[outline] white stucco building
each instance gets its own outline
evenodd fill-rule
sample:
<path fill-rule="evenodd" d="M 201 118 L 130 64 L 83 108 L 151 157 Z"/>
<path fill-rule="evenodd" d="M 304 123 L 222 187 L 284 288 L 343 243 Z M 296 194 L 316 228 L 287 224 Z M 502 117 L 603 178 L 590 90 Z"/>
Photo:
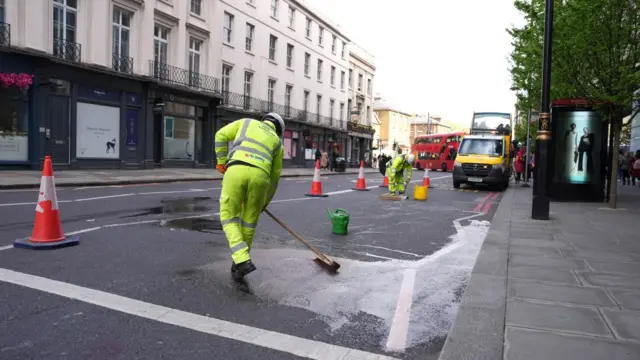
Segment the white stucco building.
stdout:
<path fill-rule="evenodd" d="M 228 122 L 245 117 L 260 117 L 271 110 L 282 114 L 288 123 L 285 133 L 286 166 L 309 166 L 312 162 L 314 149 L 328 150 L 333 147 L 346 156 L 349 118 L 347 78 L 350 66 L 350 39 L 335 25 L 299 0 L 0 0 L 0 72 L 31 74 L 35 86 L 16 95 L 0 93 L 0 128 L 2 132 L 0 166 L 4 161 L 37 169 L 44 155 L 51 155 L 57 167 L 164 167 L 168 166 L 209 167 L 215 165 L 212 134 Z M 11 113 L 21 113 L 19 122 Z"/>
<path fill-rule="evenodd" d="M 374 77 L 375 71 L 374 56 L 369 53 L 355 43 L 351 43 L 349 51 L 348 92 L 347 106 L 350 110 L 350 122 L 347 146 L 347 159 L 352 163 L 356 163 L 362 160 L 371 161 L 372 155 L 371 151 L 373 136 Z"/>

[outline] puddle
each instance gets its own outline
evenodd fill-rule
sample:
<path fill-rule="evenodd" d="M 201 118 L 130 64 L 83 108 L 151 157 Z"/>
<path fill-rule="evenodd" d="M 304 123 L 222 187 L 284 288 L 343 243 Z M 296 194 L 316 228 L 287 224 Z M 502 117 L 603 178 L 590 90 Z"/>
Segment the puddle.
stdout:
<path fill-rule="evenodd" d="M 139 217 L 153 215 L 184 213 L 197 213 L 206 212 L 212 210 L 212 207 L 207 205 L 201 204 L 201 202 L 209 200 L 218 200 L 211 197 L 192 197 L 189 198 L 165 199 L 161 201 L 162 205 L 146 209 L 145 211 L 131 215 L 123 216 L 119 218 L 126 218 Z"/>
<path fill-rule="evenodd" d="M 168 228 L 194 231 L 208 233 L 222 233 L 222 227 L 218 219 L 202 218 L 182 218 L 167 220 L 160 222 L 161 226 Z"/>

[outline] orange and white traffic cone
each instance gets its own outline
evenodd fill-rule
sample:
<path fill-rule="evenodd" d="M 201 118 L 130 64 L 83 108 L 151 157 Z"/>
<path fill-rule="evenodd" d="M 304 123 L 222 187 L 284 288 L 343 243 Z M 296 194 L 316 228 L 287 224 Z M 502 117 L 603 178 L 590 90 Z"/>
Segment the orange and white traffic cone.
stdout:
<path fill-rule="evenodd" d="M 328 195 L 322 193 L 322 184 L 320 178 L 320 162 L 319 158 L 316 162 L 313 179 L 312 182 L 311 189 L 310 193 L 304 195 L 314 197 L 328 197 Z"/>
<path fill-rule="evenodd" d="M 429 188 L 433 188 L 431 185 L 429 175 L 429 169 L 425 169 L 424 174 L 423 180 L 422 182 L 422 186 L 425 186 Z"/>
<path fill-rule="evenodd" d="M 14 241 L 14 247 L 18 248 L 35 249 L 53 249 L 77 245 L 79 241 L 77 236 L 65 236 L 61 224 L 58 204 L 54 180 L 53 170 L 50 156 L 46 156 L 43 168 L 39 193 L 32 235 L 28 238 L 18 239 Z"/>
<path fill-rule="evenodd" d="M 389 180 L 387 175 L 385 174 L 382 185 L 379 185 L 379 187 L 384 188 L 388 188 Z"/>
<path fill-rule="evenodd" d="M 364 174 L 364 162 L 365 161 L 361 160 L 358 178 L 356 182 L 356 186 L 351 190 L 362 191 L 371 191 L 366 186 Z"/>

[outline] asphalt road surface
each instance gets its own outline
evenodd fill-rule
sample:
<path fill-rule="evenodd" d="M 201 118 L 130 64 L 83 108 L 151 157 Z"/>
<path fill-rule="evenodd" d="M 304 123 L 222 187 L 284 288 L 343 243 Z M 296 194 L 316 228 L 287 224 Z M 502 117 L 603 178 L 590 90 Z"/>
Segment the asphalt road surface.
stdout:
<path fill-rule="evenodd" d="M 31 235 L 37 190 L 0 191 L 0 359 L 325 359 L 436 359 L 453 320 L 461 296 L 501 194 L 483 189 L 453 189 L 449 173 L 431 172 L 432 185 L 427 202 L 379 200 L 381 175 L 368 175 L 366 182 L 371 191 L 354 192 L 354 175 L 322 177 L 323 189 L 329 198 L 306 198 L 312 177 L 283 179 L 270 210 L 306 239 L 343 265 L 337 275 L 330 275 L 313 261 L 315 256 L 266 215 L 261 216 L 251 257 L 259 269 L 247 276 L 246 284 L 237 284 L 230 279 L 230 252 L 218 220 L 220 181 L 61 189 L 57 191 L 64 231 L 81 237 L 79 246 L 51 251 L 35 251 L 12 248 L 13 240 Z M 346 209 L 351 215 L 348 236 L 332 235 L 327 210 Z M 414 184 L 421 181 L 422 172 L 414 171 Z"/>

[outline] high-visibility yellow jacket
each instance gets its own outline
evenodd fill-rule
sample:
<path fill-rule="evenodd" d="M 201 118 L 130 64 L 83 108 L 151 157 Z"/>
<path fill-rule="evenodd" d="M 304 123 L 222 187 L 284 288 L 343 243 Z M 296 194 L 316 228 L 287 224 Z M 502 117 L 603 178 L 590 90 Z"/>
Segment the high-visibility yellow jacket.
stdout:
<path fill-rule="evenodd" d="M 276 133 L 273 125 L 267 122 L 245 118 L 233 122 L 223 127 L 215 135 L 215 151 L 217 159 L 217 163 L 225 165 L 229 161 L 238 160 L 252 165 L 265 171 L 271 180 L 272 187 L 267 197 L 267 205 L 270 202 L 277 189 L 281 173 L 283 160 L 283 148 L 281 140 Z M 229 150 L 229 142 L 232 142 L 231 148 Z"/>
<path fill-rule="evenodd" d="M 407 163 L 407 156 L 403 154 L 399 154 L 387 163 L 387 168 L 390 176 L 394 176 L 398 174 L 402 174 L 406 169 L 405 179 L 411 179 L 413 169 L 412 164 Z"/>

